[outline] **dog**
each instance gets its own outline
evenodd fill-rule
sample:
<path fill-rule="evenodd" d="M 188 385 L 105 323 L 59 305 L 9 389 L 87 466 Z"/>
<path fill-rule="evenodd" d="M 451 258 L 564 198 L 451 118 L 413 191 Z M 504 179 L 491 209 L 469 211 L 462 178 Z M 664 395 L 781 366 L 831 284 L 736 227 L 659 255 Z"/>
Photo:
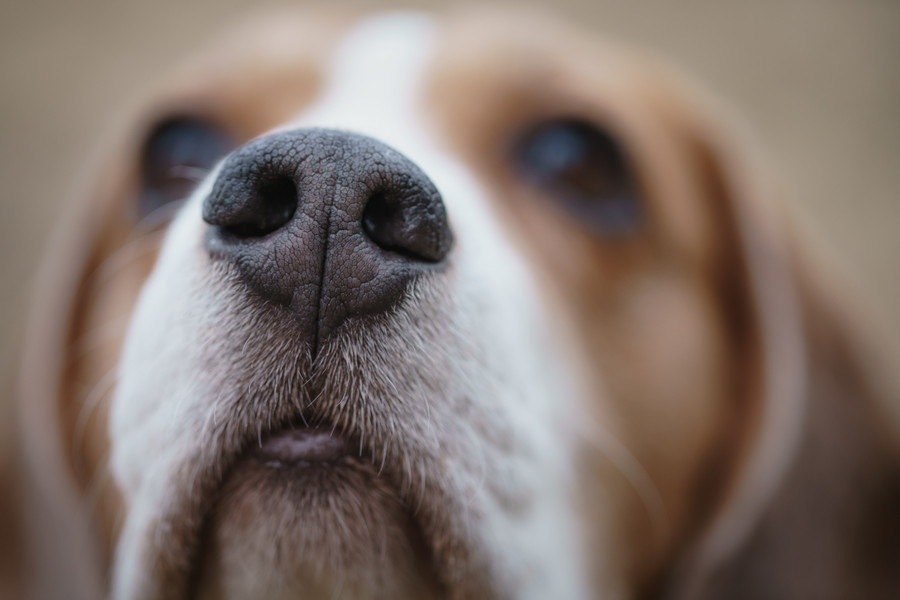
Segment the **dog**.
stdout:
<path fill-rule="evenodd" d="M 95 184 L 65 219 L 35 294 L 18 389 L 21 437 L 29 475 L 26 537 L 38 596 L 130 600 L 201 598 L 754 599 L 894 598 L 900 588 L 900 485 L 895 430 L 884 414 L 895 397 L 883 381 L 861 326 L 790 225 L 749 135 L 689 78 L 636 49 L 595 39 L 543 15 L 469 9 L 436 15 L 310 11 L 249 23 L 170 78 L 136 112 L 98 167 Z"/>

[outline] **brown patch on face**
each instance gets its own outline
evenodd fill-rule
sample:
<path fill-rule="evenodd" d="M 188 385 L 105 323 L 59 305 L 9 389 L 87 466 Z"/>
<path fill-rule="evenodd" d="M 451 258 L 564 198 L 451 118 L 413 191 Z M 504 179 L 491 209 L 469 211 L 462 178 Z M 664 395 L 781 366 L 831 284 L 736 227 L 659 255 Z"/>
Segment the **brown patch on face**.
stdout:
<path fill-rule="evenodd" d="M 338 466 L 261 464 L 243 463 L 236 468 L 225 485 L 209 525 L 212 540 L 203 551 L 197 587 L 202 598 L 277 597 L 286 590 L 303 590 L 306 598 L 333 597 L 337 580 L 341 597 L 364 598 L 441 598 L 446 596 L 433 579 L 429 551 L 401 498 L 379 473 L 377 465 L 347 459 Z"/>
<path fill-rule="evenodd" d="M 141 288 L 153 266 L 165 228 L 140 222 L 137 213 L 141 131 L 173 115 L 200 118 L 223 129 L 238 144 L 290 119 L 313 100 L 322 81 L 325 65 L 340 34 L 356 16 L 352 11 L 282 15 L 244 27 L 162 84 L 159 93 L 152 94 L 119 143 L 107 154 L 114 158 L 101 164 L 90 195 L 69 220 L 66 235 L 46 272 L 43 288 L 50 291 L 35 312 L 39 315 L 55 315 L 54 319 L 38 319 L 42 334 L 29 336 L 34 339 L 29 370 L 42 375 L 30 378 L 23 385 L 27 411 L 33 411 L 43 437 L 47 423 L 39 414 L 59 409 L 61 446 L 76 486 L 100 531 L 100 562 L 108 566 L 122 515 L 122 502 L 106 467 L 109 453 L 107 414 L 126 326 Z M 67 474 L 43 476 L 66 481 Z M 54 379 L 54 366 L 58 359 L 59 379 Z"/>
<path fill-rule="evenodd" d="M 597 513 L 615 514 L 615 532 L 597 532 L 591 542 L 601 556 L 613 548 L 629 586 L 649 591 L 670 560 L 699 529 L 721 499 L 741 448 L 754 428 L 756 407 L 751 403 L 752 341 L 743 297 L 745 273 L 730 215 L 728 191 L 719 184 L 696 139 L 699 134 L 671 76 L 633 53 L 580 38 L 571 31 L 549 26 L 545 17 L 513 19 L 508 14 L 478 13 L 448 24 L 431 75 L 427 106 L 452 152 L 466 162 L 489 190 L 498 217 L 533 266 L 561 324 L 575 333 L 578 354 L 587 358 L 589 388 L 595 392 L 588 411 L 627 448 L 655 485 L 664 514 L 654 514 L 627 480 L 597 448 L 586 445 L 582 497 L 588 522 L 598 522 Z M 622 145 L 636 172 L 644 215 L 641 230 L 618 239 L 591 234 L 542 192 L 522 181 L 510 163 L 511 145 L 523 129 L 549 119 L 574 117 L 589 121 L 609 132 Z M 611 494 L 615 507 L 599 506 Z"/>
<path fill-rule="evenodd" d="M 562 329 L 575 332 L 576 353 L 586 358 L 588 388 L 594 393 L 587 411 L 625 446 L 653 482 L 663 510 L 657 513 L 653 498 L 639 497 L 627 466 L 607 458 L 601 445 L 584 440 L 581 499 L 586 524 L 613 515 L 613 531 L 595 531 L 590 542 L 599 554 L 613 550 L 627 586 L 650 595 L 663 584 L 667 568 L 726 501 L 730 482 L 758 426 L 759 338 L 748 297 L 745 249 L 737 240 L 733 191 L 721 172 L 722 147 L 711 145 L 693 107 L 667 74 L 634 54 L 583 40 L 545 22 L 515 21 L 505 14 L 468 16 L 448 24 L 434 65 L 428 103 L 447 143 L 490 191 L 499 220 L 534 268 Z M 32 356 L 29 402 L 61 409 L 61 442 L 78 490 L 96 514 L 102 531 L 103 563 L 108 563 L 122 504 L 106 472 L 108 403 L 126 325 L 141 286 L 154 264 L 161 231 L 140 228 L 134 215 L 139 145 L 132 140 L 116 148 L 121 163 L 103 165 L 105 176 L 72 224 L 47 290 L 37 313 L 46 317 Z M 143 114 L 144 126 L 173 113 L 202 117 L 221 126 L 240 143 L 288 120 L 313 99 L 323 76 L 322 67 L 349 15 L 293 19 L 280 18 L 238 37 L 176 76 Z M 638 177 L 644 224 L 635 234 L 616 239 L 591 234 L 542 192 L 523 181 L 510 165 L 510 145 L 525 126 L 547 119 L 573 116 L 597 123 L 622 144 Z M 399 514 L 392 535 L 404 541 L 401 563 L 413 565 L 419 547 L 387 494 L 380 514 Z M 225 503 L 222 535 L 241 536 L 240 527 L 252 528 L 239 502 Z M 210 557 L 234 565 L 243 557 Z"/>

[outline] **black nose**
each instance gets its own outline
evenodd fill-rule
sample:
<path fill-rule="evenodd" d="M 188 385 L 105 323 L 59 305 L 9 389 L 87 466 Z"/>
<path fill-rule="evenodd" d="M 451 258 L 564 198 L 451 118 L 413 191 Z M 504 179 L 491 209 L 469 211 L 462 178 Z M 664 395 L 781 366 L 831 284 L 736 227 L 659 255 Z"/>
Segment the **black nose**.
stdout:
<path fill-rule="evenodd" d="M 277 133 L 249 143 L 228 156 L 203 207 L 203 219 L 211 225 L 205 241 L 211 257 L 230 263 L 248 287 L 264 298 L 287 307 L 298 320 L 315 347 L 347 319 L 382 313 L 397 305 L 416 276 L 442 266 L 453 242 L 440 194 L 422 171 L 404 155 L 376 140 L 359 135 L 324 129 L 308 129 Z"/>

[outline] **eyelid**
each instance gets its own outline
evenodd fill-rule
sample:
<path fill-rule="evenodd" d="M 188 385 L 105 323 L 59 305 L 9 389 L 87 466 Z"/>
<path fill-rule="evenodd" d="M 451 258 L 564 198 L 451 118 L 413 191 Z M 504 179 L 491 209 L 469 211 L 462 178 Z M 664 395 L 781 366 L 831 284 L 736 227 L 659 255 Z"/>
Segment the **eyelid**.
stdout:
<path fill-rule="evenodd" d="M 173 202 L 183 199 L 212 167 L 236 145 L 224 129 L 211 120 L 189 115 L 173 115 L 158 121 L 148 131 L 140 150 L 140 180 L 137 201 L 137 214 L 142 218 Z"/>
<path fill-rule="evenodd" d="M 524 129 L 512 142 L 512 159 L 516 170 L 521 178 L 577 221 L 580 226 L 593 234 L 608 237 L 626 237 L 640 229 L 644 217 L 638 186 L 628 158 L 616 138 L 600 126 L 576 117 L 562 117 L 538 122 Z"/>
<path fill-rule="evenodd" d="M 154 151 L 168 150 L 176 153 L 175 159 L 183 163 L 190 162 L 193 158 L 205 163 L 212 162 L 233 148 L 234 144 L 223 128 L 206 119 L 184 116 L 174 116 L 160 121 L 146 134 L 141 153 L 142 159 L 142 167 L 146 169 L 154 165 L 147 164 L 153 159 Z M 164 147 L 168 144 L 169 148 Z"/>

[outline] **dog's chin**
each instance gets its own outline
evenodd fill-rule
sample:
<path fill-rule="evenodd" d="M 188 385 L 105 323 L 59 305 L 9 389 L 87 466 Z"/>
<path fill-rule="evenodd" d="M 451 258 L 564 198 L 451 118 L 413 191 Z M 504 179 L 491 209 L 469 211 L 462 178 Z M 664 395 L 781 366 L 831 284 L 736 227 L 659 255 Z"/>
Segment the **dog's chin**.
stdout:
<path fill-rule="evenodd" d="M 405 505 L 397 489 L 357 441 L 329 430 L 304 428 L 286 430 L 254 445 L 230 472 L 210 513 L 203 537 L 203 563 L 198 571 L 198 596 L 205 598 L 430 598 L 440 596 L 424 541 L 409 507 Z"/>

